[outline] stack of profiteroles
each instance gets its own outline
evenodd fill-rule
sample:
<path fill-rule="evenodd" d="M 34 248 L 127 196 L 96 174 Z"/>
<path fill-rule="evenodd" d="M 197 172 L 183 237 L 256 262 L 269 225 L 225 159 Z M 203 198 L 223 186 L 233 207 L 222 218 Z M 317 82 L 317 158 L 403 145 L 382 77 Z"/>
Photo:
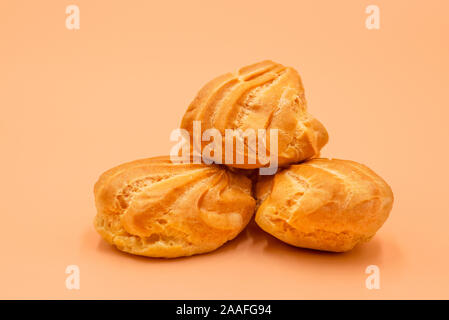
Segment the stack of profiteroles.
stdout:
<path fill-rule="evenodd" d="M 261 229 L 284 242 L 297 247 L 336 252 L 345 252 L 371 239 L 387 219 L 393 204 L 392 190 L 384 180 L 366 166 L 353 161 L 319 158 L 320 149 L 328 142 L 328 134 L 324 126 L 308 112 L 303 85 L 296 70 L 270 61 L 264 61 L 215 78 L 202 88 L 188 108 L 181 122 L 181 130 L 184 140 L 181 154 L 138 160 L 120 165 L 103 173 L 94 188 L 97 213 L 94 224 L 96 229 L 105 240 L 123 251 L 143 256 L 172 258 L 209 252 L 218 248 L 238 235 L 255 215 L 255 221 Z"/>

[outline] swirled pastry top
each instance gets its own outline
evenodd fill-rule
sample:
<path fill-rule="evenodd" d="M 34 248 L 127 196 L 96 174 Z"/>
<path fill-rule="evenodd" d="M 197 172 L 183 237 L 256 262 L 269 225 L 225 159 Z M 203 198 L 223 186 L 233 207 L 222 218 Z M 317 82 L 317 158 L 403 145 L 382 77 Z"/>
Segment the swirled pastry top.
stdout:
<path fill-rule="evenodd" d="M 369 240 L 383 224 L 388 216 L 393 204 L 393 194 L 387 183 L 369 168 L 353 161 L 332 159 L 313 159 L 298 165 L 293 165 L 272 177 L 263 177 L 257 186 L 257 197 L 260 204 L 256 214 L 256 221 L 261 228 L 278 238 L 293 245 L 308 248 L 331 251 L 346 251 L 351 249 L 358 243 Z"/>
<path fill-rule="evenodd" d="M 115 245 L 121 250 L 137 254 L 155 257 L 176 257 L 211 251 L 233 238 L 246 226 L 254 211 L 255 201 L 251 196 L 251 181 L 244 176 L 237 175 L 217 165 L 172 163 L 168 156 L 134 161 L 121 165 L 106 172 L 100 177 L 94 188 L 95 197 L 98 213 L 95 222 L 96 229 L 109 242 Z"/>
<path fill-rule="evenodd" d="M 224 135 L 226 129 L 240 129 L 244 131 L 248 129 L 265 129 L 269 131 L 273 129 L 278 129 L 278 164 L 283 165 L 301 161 L 318 155 L 320 150 L 328 141 L 327 131 L 321 123 L 308 113 L 304 90 L 300 77 L 296 70 L 271 61 L 265 61 L 244 67 L 234 73 L 227 73 L 212 80 L 203 87 L 188 108 L 182 120 L 181 127 L 188 130 L 192 135 L 193 127 L 193 121 L 200 121 L 202 131 L 213 128 L 218 130 Z M 256 164 L 228 164 L 233 167 L 252 168 L 262 167 L 261 163 L 257 162 Z M 270 145 L 266 144 L 267 152 L 270 155 Z"/>

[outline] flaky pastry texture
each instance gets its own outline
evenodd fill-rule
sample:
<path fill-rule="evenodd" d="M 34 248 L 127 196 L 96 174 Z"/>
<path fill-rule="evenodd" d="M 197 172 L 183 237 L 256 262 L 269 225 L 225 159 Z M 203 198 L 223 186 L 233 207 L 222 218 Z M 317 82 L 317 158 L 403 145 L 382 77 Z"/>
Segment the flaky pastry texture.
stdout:
<path fill-rule="evenodd" d="M 258 207 L 255 219 L 257 224 L 265 231 L 277 238 L 292 245 L 305 248 L 336 252 L 344 252 L 350 250 L 360 243 L 370 240 L 386 220 L 392 208 L 393 202 L 393 194 L 391 189 L 385 181 L 366 166 L 353 161 L 332 159 L 313 159 L 297 165 L 293 165 L 273 176 L 261 177 L 256 188 Z"/>
<path fill-rule="evenodd" d="M 152 257 L 164 257 L 171 258 L 208 252 L 214 250 L 238 235 L 248 223 L 254 213 L 255 201 L 251 195 L 251 183 L 248 177 L 237 175 L 222 167 L 215 165 L 172 163 L 168 156 L 139 160 L 117 166 L 101 175 L 94 188 L 97 213 L 94 223 L 96 229 L 105 240 L 114 245 L 120 250 L 134 254 Z"/>
<path fill-rule="evenodd" d="M 243 133 L 248 129 L 266 129 L 267 140 L 265 144 L 264 156 L 269 157 L 271 153 L 276 156 L 274 149 L 270 144 L 269 138 L 271 129 L 278 129 L 278 145 L 277 156 L 278 164 L 282 166 L 316 157 L 321 149 L 328 142 L 328 134 L 323 125 L 308 112 L 303 86 L 299 75 L 295 69 L 270 61 L 265 61 L 247 66 L 233 73 L 227 73 L 212 80 L 203 87 L 188 108 L 182 120 L 181 127 L 193 135 L 193 121 L 200 121 L 202 133 L 207 129 L 217 129 L 224 138 L 226 129 L 240 129 Z M 256 159 L 248 152 L 248 148 L 244 148 L 244 163 L 236 163 L 237 153 L 243 154 L 237 146 L 234 138 L 234 161 L 225 165 L 246 169 L 252 169 L 262 167 L 266 165 L 256 151 Z M 223 139 L 222 163 L 225 163 L 225 145 L 226 139 Z M 241 139 L 248 145 L 243 134 Z M 209 143 L 203 141 L 202 147 Z"/>

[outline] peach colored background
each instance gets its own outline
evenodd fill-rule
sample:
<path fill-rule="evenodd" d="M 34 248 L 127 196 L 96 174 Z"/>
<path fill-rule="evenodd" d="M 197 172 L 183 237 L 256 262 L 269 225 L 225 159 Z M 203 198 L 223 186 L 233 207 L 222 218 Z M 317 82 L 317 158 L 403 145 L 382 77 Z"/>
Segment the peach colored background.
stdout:
<path fill-rule="evenodd" d="M 0 65 L 1 231 L 0 298 L 289 298 L 449 298 L 449 207 L 448 203 L 449 71 L 449 1 L 400 1 L 373 0 L 335 1 L 91 1 L 84 0 L 24 1 L 8 0 L 0 3 Z M 289 247 L 251 226 L 234 241 L 211 254 L 173 260 L 148 259 L 120 253 L 101 240 L 92 227 L 95 211 L 92 188 L 100 173 L 122 162 L 168 153 L 172 145 L 168 135 L 179 124 L 184 110 L 204 83 L 217 75 L 263 59 L 271 59 L 298 69 L 303 79 L 310 111 L 327 126 L 331 140 L 322 155 L 355 160 L 370 166 L 391 184 L 396 197 L 392 215 L 373 241 L 346 254 L 328 254 Z M 65 288 L 65 267 L 75 263 L 81 268 L 81 291 L 70 291 Z M 381 30 L 366 30 L 365 25 L 365 6 L 376 3 L 381 9 Z M 81 11 L 81 29 L 73 32 L 65 28 L 65 6 L 78 4 Z M 365 289 L 365 268 L 372 264 L 379 265 L 381 273 L 381 290 Z"/>

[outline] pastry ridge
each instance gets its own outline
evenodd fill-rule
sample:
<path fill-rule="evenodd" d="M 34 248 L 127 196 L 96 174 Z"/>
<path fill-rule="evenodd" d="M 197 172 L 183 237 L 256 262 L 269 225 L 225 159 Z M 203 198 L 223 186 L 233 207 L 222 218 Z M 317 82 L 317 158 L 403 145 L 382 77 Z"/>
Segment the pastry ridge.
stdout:
<path fill-rule="evenodd" d="M 192 136 L 193 130 L 193 121 L 201 121 L 202 131 L 214 128 L 224 135 L 226 129 L 240 129 L 244 131 L 248 129 L 255 129 L 278 130 L 278 165 L 282 166 L 312 158 L 318 155 L 320 150 L 328 142 L 328 134 L 324 126 L 316 119 L 308 113 L 304 90 L 300 76 L 295 69 L 268 60 L 240 68 L 237 72 L 224 74 L 210 81 L 202 88 L 189 106 L 182 119 L 181 128 L 186 129 Z M 248 161 L 242 164 L 238 164 L 234 162 L 228 166 L 246 169 L 258 168 L 267 165 L 258 161 L 254 165 Z M 245 147 L 245 160 L 249 156 Z M 268 155 L 271 150 L 267 144 Z"/>
<path fill-rule="evenodd" d="M 334 252 L 342 252 L 350 250 L 360 243 L 370 240 L 387 219 L 392 208 L 394 197 L 391 189 L 386 182 L 369 168 L 354 161 L 334 159 L 324 159 L 316 158 L 297 165 L 293 165 L 273 176 L 261 178 L 256 187 L 256 194 L 258 201 L 258 208 L 256 214 L 256 222 L 262 229 L 283 241 L 295 246 Z"/>
<path fill-rule="evenodd" d="M 248 223 L 254 212 L 255 202 L 251 195 L 251 181 L 246 177 L 235 174 L 223 167 L 216 165 L 173 163 L 168 156 L 134 161 L 120 165 L 102 174 L 94 187 L 97 215 L 94 221 L 95 228 L 105 240 L 124 252 L 153 257 L 179 257 L 212 251 L 238 235 Z"/>

